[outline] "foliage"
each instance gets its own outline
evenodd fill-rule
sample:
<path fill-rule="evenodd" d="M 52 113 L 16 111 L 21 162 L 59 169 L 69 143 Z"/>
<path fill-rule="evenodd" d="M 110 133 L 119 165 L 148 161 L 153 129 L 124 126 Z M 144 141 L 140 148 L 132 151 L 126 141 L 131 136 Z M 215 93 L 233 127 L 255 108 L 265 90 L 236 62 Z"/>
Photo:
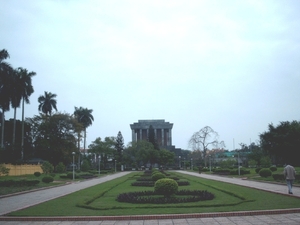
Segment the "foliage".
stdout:
<path fill-rule="evenodd" d="M 273 172 L 277 171 L 277 167 L 275 166 L 271 166 L 269 169 Z"/>
<path fill-rule="evenodd" d="M 52 176 L 45 176 L 42 178 L 42 182 L 47 183 L 53 182 L 54 180 Z"/>
<path fill-rule="evenodd" d="M 255 170 L 256 173 L 259 174 L 259 172 L 262 168 L 261 167 L 257 167 Z"/>
<path fill-rule="evenodd" d="M 37 180 L 29 180 L 24 179 L 20 180 L 0 180 L 0 187 L 19 187 L 30 186 L 34 186 L 36 185 L 41 181 Z"/>
<path fill-rule="evenodd" d="M 5 167 L 5 165 L 4 164 L 0 164 L 0 175 L 6 175 L 6 177 L 9 173 L 10 169 Z"/>
<path fill-rule="evenodd" d="M 77 139 L 77 134 L 76 130 L 79 125 L 77 121 L 73 117 L 68 114 L 64 113 L 57 113 L 49 117 L 41 114 L 32 118 L 26 119 L 31 125 L 31 135 L 33 138 L 33 143 L 35 146 L 36 157 L 41 158 L 50 162 L 54 165 L 57 165 L 60 161 L 67 165 L 72 161 L 72 153 L 77 151 L 76 145 Z"/>
<path fill-rule="evenodd" d="M 176 181 L 172 179 L 166 178 L 162 178 L 164 179 L 160 179 L 155 182 L 154 189 L 156 193 L 163 195 L 166 197 L 169 197 L 175 194 L 178 190 L 178 185 Z"/>
<path fill-rule="evenodd" d="M 116 138 L 115 143 L 115 147 L 116 151 L 115 160 L 116 158 L 117 162 L 121 162 L 123 165 L 123 159 L 122 155 L 123 157 L 124 143 L 124 139 L 121 132 L 119 131 Z"/>
<path fill-rule="evenodd" d="M 159 164 L 165 167 L 168 165 L 172 165 L 174 162 L 175 155 L 174 153 L 169 151 L 169 150 L 164 149 L 160 149 L 159 154 Z"/>
<path fill-rule="evenodd" d="M 160 179 L 165 178 L 165 175 L 163 173 L 159 172 L 155 173 L 152 175 L 152 180 L 155 181 L 159 180 Z"/>
<path fill-rule="evenodd" d="M 46 116 L 51 116 L 52 112 L 52 111 L 54 108 L 57 112 L 57 106 L 56 108 L 57 103 L 56 99 L 57 95 L 50 92 L 46 92 L 46 91 L 43 93 L 45 94 L 38 97 L 39 107 L 38 105 L 38 110 L 44 113 L 45 113 Z"/>
<path fill-rule="evenodd" d="M 251 167 L 256 167 L 257 163 L 257 161 L 252 159 L 253 160 L 249 160 L 248 162 L 248 166 Z"/>
<path fill-rule="evenodd" d="M 265 168 L 269 168 L 272 164 L 271 160 L 269 156 L 263 156 L 260 161 L 260 163 L 261 167 Z"/>
<path fill-rule="evenodd" d="M 86 172 L 90 169 L 90 165 L 89 160 L 85 159 L 84 159 L 82 163 L 81 170 L 84 172 Z"/>
<path fill-rule="evenodd" d="M 57 173 L 61 173 L 65 172 L 66 168 L 64 164 L 61 162 L 60 161 L 56 167 L 56 171 Z"/>
<path fill-rule="evenodd" d="M 218 147 L 219 145 L 222 147 L 224 146 L 224 142 L 219 142 L 218 137 L 218 133 L 208 126 L 206 126 L 201 129 L 193 134 L 189 141 L 189 145 L 194 151 L 197 150 L 202 150 L 203 154 L 203 158 L 206 159 L 206 154 L 207 151 L 209 146 Z M 206 165 L 206 160 L 205 161 L 205 167 Z"/>
<path fill-rule="evenodd" d="M 42 175 L 41 174 L 40 172 L 34 172 L 34 176 L 38 177 Z"/>
<path fill-rule="evenodd" d="M 43 171 L 44 174 L 48 174 L 53 172 L 54 168 L 52 164 L 50 162 L 46 161 L 44 161 L 41 167 Z"/>
<path fill-rule="evenodd" d="M 259 173 L 260 176 L 265 178 L 271 176 L 272 176 L 272 171 L 271 170 L 267 168 L 264 168 L 260 170 Z"/>
<path fill-rule="evenodd" d="M 260 134 L 260 139 L 262 147 L 267 153 L 274 157 L 277 164 L 282 164 L 289 163 L 297 166 L 300 165 L 300 162 L 296 156 L 298 151 L 299 153 L 300 139 L 300 121 L 294 121 L 290 122 L 286 121 L 281 123 L 277 126 L 272 125 L 274 124 L 269 124 L 268 131 L 264 132 L 265 133 Z"/>
<path fill-rule="evenodd" d="M 221 168 L 229 168 L 234 166 L 232 165 L 234 165 L 238 162 L 234 159 L 228 158 L 230 159 L 223 160 L 219 163 Z"/>

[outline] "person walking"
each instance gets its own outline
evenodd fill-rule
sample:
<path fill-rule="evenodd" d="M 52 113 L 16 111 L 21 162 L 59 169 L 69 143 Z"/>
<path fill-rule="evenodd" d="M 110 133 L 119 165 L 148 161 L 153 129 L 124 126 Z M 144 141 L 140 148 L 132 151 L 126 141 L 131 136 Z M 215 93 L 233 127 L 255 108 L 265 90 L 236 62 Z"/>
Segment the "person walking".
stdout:
<path fill-rule="evenodd" d="M 288 164 L 284 169 L 284 174 L 287 184 L 288 188 L 288 192 L 289 194 L 293 194 L 292 190 L 293 182 L 295 179 L 295 175 L 296 173 L 294 167 Z"/>

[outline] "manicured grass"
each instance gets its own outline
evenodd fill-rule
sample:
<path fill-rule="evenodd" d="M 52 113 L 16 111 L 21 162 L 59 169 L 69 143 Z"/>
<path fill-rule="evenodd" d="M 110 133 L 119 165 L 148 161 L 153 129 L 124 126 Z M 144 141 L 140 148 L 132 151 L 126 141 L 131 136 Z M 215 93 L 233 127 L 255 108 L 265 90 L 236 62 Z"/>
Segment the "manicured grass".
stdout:
<path fill-rule="evenodd" d="M 172 172 L 172 176 L 175 175 L 190 182 L 191 186 L 183 186 L 178 189 L 203 190 L 207 190 L 215 195 L 215 199 L 206 201 L 176 204 L 141 204 L 121 203 L 116 201 L 116 197 L 120 193 L 147 190 L 153 190 L 153 187 L 134 187 L 130 184 L 134 182 L 140 173 L 132 173 L 123 177 L 86 189 L 74 193 L 57 199 L 53 200 L 16 212 L 9 214 L 11 216 L 86 216 L 129 215 L 171 214 L 192 213 L 217 212 L 255 210 L 279 209 L 292 208 L 296 208 L 300 207 L 300 200 L 289 196 L 285 196 L 239 186 L 221 182 L 204 179 L 189 175 L 179 174 Z"/>

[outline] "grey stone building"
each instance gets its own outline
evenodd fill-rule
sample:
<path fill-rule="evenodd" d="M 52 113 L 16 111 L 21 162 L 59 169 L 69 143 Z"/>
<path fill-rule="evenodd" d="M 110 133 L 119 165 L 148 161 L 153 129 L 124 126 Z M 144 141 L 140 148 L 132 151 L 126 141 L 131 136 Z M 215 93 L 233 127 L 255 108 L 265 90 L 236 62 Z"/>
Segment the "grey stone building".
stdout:
<path fill-rule="evenodd" d="M 165 120 L 138 120 L 138 122 L 136 123 L 130 124 L 130 125 L 132 132 L 132 142 L 135 142 L 141 140 L 148 140 L 149 128 L 152 124 L 152 126 L 154 130 L 155 136 L 159 145 L 165 147 L 170 148 L 172 145 L 172 132 L 173 124 L 168 122 L 165 122 Z"/>

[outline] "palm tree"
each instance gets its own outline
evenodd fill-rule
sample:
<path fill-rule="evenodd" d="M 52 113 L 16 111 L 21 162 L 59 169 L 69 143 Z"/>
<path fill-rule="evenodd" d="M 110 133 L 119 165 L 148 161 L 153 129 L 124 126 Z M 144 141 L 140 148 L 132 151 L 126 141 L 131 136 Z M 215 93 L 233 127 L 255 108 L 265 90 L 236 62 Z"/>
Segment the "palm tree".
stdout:
<path fill-rule="evenodd" d="M 46 92 L 45 90 L 44 95 L 39 96 L 38 101 L 40 103 L 38 107 L 38 110 L 41 111 L 47 115 L 45 116 L 51 116 L 52 110 L 53 109 L 55 109 L 57 112 L 57 106 L 56 108 L 57 101 L 54 99 L 58 96 L 55 94 L 50 93 L 52 92 Z"/>
<path fill-rule="evenodd" d="M 4 61 L 5 59 L 9 58 L 9 54 L 8 54 L 7 50 L 4 49 L 0 51 L 0 107 L 2 110 L 2 121 L 1 144 L 1 148 L 4 148 L 4 126 L 5 118 L 4 113 L 9 110 L 10 106 L 10 87 L 11 83 L 10 79 L 11 79 L 13 73 L 13 69 L 12 68 L 8 63 Z"/>
<path fill-rule="evenodd" d="M 20 88 L 22 100 L 22 130 L 21 149 L 21 159 L 23 159 L 24 153 L 24 103 L 25 101 L 28 105 L 30 103 L 29 98 L 30 96 L 34 91 L 32 84 L 32 80 L 31 78 L 37 74 L 34 72 L 28 72 L 27 70 L 20 67 L 19 67 L 17 71 L 20 81 Z"/>
<path fill-rule="evenodd" d="M 92 115 L 93 110 L 81 107 L 79 108 L 75 107 L 75 109 L 74 114 L 77 119 L 79 123 L 81 123 L 84 129 L 84 151 L 86 151 L 86 128 L 91 125 L 92 125 L 92 121 L 94 121 L 94 119 Z"/>

